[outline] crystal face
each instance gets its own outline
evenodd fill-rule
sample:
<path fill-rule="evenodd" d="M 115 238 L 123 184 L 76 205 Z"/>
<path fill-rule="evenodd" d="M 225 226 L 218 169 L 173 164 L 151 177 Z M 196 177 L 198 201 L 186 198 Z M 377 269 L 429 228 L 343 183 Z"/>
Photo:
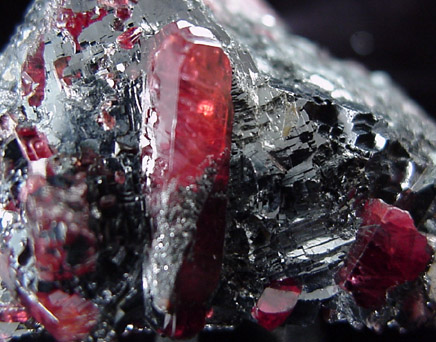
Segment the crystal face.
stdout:
<path fill-rule="evenodd" d="M 268 285 L 264 290 L 258 301 L 252 310 L 252 317 L 262 326 L 268 330 L 273 330 L 285 322 L 288 317 L 292 312 L 298 300 L 298 297 L 301 293 L 301 287 L 292 279 L 288 278 L 288 279 L 277 280 Z"/>
<path fill-rule="evenodd" d="M 23 67 L 21 75 L 22 89 L 24 96 L 29 96 L 28 100 L 29 106 L 40 106 L 44 96 L 45 85 L 46 81 L 45 77 L 44 58 L 44 52 L 45 44 L 41 41 L 33 53 L 28 55 Z"/>
<path fill-rule="evenodd" d="M 0 315 L 8 338 L 27 332 L 39 339 L 43 327 L 59 341 L 122 341 L 130 335 L 156 333 L 178 339 L 195 335 L 203 328 L 220 331 L 235 328 L 246 319 L 272 330 L 287 324 L 310 325 L 320 312 L 332 322 L 347 321 L 355 327 L 413 329 L 420 326 L 436 327 L 436 264 L 432 258 L 436 244 L 436 125 L 382 73 L 371 73 L 358 66 L 331 58 L 313 44 L 288 33 L 277 15 L 260 0 L 241 1 L 159 0 L 37 0 L 6 50 L 0 56 Z"/>
<path fill-rule="evenodd" d="M 357 303 L 363 307 L 372 308 L 379 308 L 384 304 L 387 291 L 394 286 L 407 281 L 415 280 L 426 268 L 432 256 L 432 252 L 425 237 L 417 231 L 413 221 L 409 213 L 388 205 L 380 200 L 369 200 L 364 206 L 361 215 L 363 220 L 362 225 L 357 234 L 356 241 L 351 248 L 344 266 L 338 273 L 338 281 L 341 287 L 352 293 Z"/>
<path fill-rule="evenodd" d="M 164 27 L 155 37 L 154 46 L 149 62 L 142 135 L 141 140 L 143 171 L 147 178 L 146 192 L 147 206 L 154 223 L 152 240 L 147 261 L 144 270 L 147 287 L 152 297 L 152 306 L 172 318 L 166 318 L 162 330 L 166 335 L 177 338 L 189 337 L 199 332 L 203 326 L 208 309 L 207 304 L 218 283 L 222 257 L 225 227 L 226 200 L 225 195 L 229 177 L 229 160 L 233 111 L 230 92 L 232 73 L 229 60 L 210 31 L 203 28 L 193 26 L 186 22 L 176 22 Z M 172 259 L 162 258 L 162 254 L 172 254 Z"/>
<path fill-rule="evenodd" d="M 56 290 L 49 293 L 37 293 L 37 302 L 33 299 L 28 298 L 23 295 L 22 299 L 31 315 L 49 331 L 57 341 L 61 342 L 78 341 L 84 339 L 95 325 L 98 318 L 98 310 L 92 302 L 85 300 L 76 294 L 70 295 L 59 290 Z"/>

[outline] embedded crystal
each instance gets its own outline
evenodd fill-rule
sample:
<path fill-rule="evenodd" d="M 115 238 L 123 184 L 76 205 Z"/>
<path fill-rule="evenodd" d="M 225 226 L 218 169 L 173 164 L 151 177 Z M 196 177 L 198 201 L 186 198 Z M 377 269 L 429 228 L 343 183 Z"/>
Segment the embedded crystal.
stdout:
<path fill-rule="evenodd" d="M 432 256 L 432 251 L 425 237 L 418 232 L 409 213 L 398 208 L 387 204 L 377 198 L 366 202 L 361 213 L 362 225 L 357 234 L 356 240 L 349 252 L 343 268 L 338 271 L 337 282 L 346 290 L 351 292 L 359 305 L 368 308 L 378 308 L 384 304 L 387 291 L 399 284 L 416 279 L 426 268 Z"/>
<path fill-rule="evenodd" d="M 170 318 L 166 318 L 162 331 L 171 337 L 182 338 L 192 336 L 203 327 L 209 300 L 218 283 L 223 249 L 226 205 L 225 192 L 228 184 L 231 129 L 233 113 L 230 93 L 232 72 L 229 60 L 210 31 L 184 22 L 170 23 L 156 35 L 152 52 L 149 58 L 148 75 L 141 144 L 143 160 L 143 170 L 147 181 L 146 196 L 149 213 L 154 221 L 154 230 L 147 263 L 144 270 L 147 284 L 155 307 Z M 172 266 L 162 257 L 163 253 L 172 254 Z"/>
<path fill-rule="evenodd" d="M 298 298 L 301 292 L 301 286 L 296 283 L 293 279 L 289 278 L 274 281 L 265 288 L 261 296 L 252 310 L 251 314 L 256 321 L 267 330 L 273 330 L 285 322 L 286 320 L 292 312 L 298 300 Z"/>
<path fill-rule="evenodd" d="M 42 292 L 38 292 L 35 297 L 28 296 L 23 294 L 22 299 L 30 313 L 37 321 L 43 324 L 45 328 L 49 331 L 58 342 L 71 342 L 80 341 L 86 338 L 98 320 L 98 310 L 92 302 L 85 300 L 76 294 L 70 295 L 59 290 L 55 290 L 48 293 Z"/>

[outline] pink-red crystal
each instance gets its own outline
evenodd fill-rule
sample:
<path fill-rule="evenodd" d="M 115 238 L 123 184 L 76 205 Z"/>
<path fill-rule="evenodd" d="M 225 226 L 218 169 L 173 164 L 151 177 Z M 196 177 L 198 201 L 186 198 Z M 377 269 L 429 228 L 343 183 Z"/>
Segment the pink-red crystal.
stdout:
<path fill-rule="evenodd" d="M 23 65 L 21 74 L 21 78 L 22 90 L 24 96 L 28 96 L 28 102 L 30 106 L 34 106 L 36 107 L 40 106 L 44 98 L 44 94 L 46 82 L 45 67 L 44 54 L 45 44 L 42 40 L 34 52 L 28 54 L 26 60 Z"/>
<path fill-rule="evenodd" d="M 44 134 L 39 132 L 33 127 L 20 127 L 16 129 L 22 151 L 29 161 L 36 161 L 40 159 L 52 157 L 53 153 L 49 145 L 47 138 Z"/>
<path fill-rule="evenodd" d="M 394 206 L 389 205 L 378 199 L 366 201 L 361 211 L 362 225 L 357 234 L 356 239 L 349 252 L 344 266 L 337 274 L 336 281 L 342 288 L 352 293 L 358 305 L 368 308 L 378 308 L 384 304 L 387 291 L 393 287 L 407 281 L 415 280 L 426 268 L 432 257 L 432 251 L 425 236 L 418 232 L 409 213 Z"/>
<path fill-rule="evenodd" d="M 131 49 L 138 43 L 143 31 L 141 27 L 131 27 L 117 37 L 117 43 L 124 49 Z"/>
<path fill-rule="evenodd" d="M 147 81 L 148 97 L 148 106 L 143 125 L 143 135 L 141 141 L 144 173 L 150 185 L 146 190 L 148 206 L 151 216 L 157 218 L 161 215 L 162 201 L 166 193 L 171 193 L 168 207 L 179 206 L 187 200 L 182 192 L 187 190 L 190 196 L 198 196 L 201 192 L 205 199 L 196 217 L 194 241 L 190 241 L 188 249 L 179 251 L 184 260 L 177 273 L 173 292 L 166 308 L 166 325 L 158 330 L 174 338 L 184 338 L 197 334 L 202 328 L 209 310 L 207 303 L 218 282 L 221 264 L 224 236 L 226 202 L 225 195 L 229 174 L 229 159 L 233 113 L 230 93 L 232 72 L 229 60 L 217 41 L 207 29 L 191 27 L 187 22 L 168 24 L 155 38 L 155 47 L 150 56 Z M 155 226 L 156 234 L 164 233 L 178 218 L 161 216 L 155 222 L 163 222 Z M 206 193 L 203 183 L 205 179 L 211 184 Z"/>
<path fill-rule="evenodd" d="M 4 322 L 11 323 L 15 322 L 24 323 L 29 319 L 29 316 L 25 309 L 25 308 L 20 305 L 15 305 L 11 304 L 9 305 L 0 305 L 0 322 Z"/>
<path fill-rule="evenodd" d="M 292 312 L 298 300 L 298 298 L 301 293 L 301 286 L 291 278 L 288 278 L 274 281 L 265 288 L 261 296 L 253 308 L 251 313 L 253 318 L 262 326 L 266 329 L 271 331 L 283 324 Z"/>
<path fill-rule="evenodd" d="M 30 295 L 22 292 L 20 296 L 23 303 L 27 308 L 32 317 L 44 326 L 47 331 L 59 342 L 77 342 L 86 338 L 98 321 L 99 312 L 94 304 L 76 294 L 69 294 L 59 290 L 55 290 L 49 293 L 39 292 L 35 295 Z"/>
<path fill-rule="evenodd" d="M 45 178 L 39 175 L 30 175 L 27 181 L 25 189 L 27 197 L 25 201 L 25 205 L 31 226 L 31 231 L 34 242 L 35 265 L 41 280 L 50 281 L 68 279 L 74 276 L 80 276 L 95 270 L 96 254 L 96 238 L 88 227 L 89 208 L 85 198 L 87 189 L 83 173 L 64 180 L 72 184 L 65 188 L 50 185 Z"/>
<path fill-rule="evenodd" d="M 71 59 L 70 55 L 66 57 L 62 57 L 58 59 L 54 62 L 55 69 L 56 71 L 56 75 L 59 81 L 61 81 L 63 87 L 65 85 L 71 86 L 72 84 L 72 76 L 65 76 L 64 73 L 65 68 L 67 67 Z"/>
<path fill-rule="evenodd" d="M 126 20 L 130 18 L 132 14 L 131 10 L 128 8 L 118 8 L 115 13 L 116 17 L 120 19 L 125 21 Z"/>
<path fill-rule="evenodd" d="M 98 7 L 92 10 L 84 12 L 75 12 L 72 10 L 67 8 L 63 8 L 60 12 L 57 22 L 57 24 L 60 29 L 68 32 L 75 43 L 76 50 L 80 52 L 81 48 L 78 39 L 83 30 L 88 27 L 92 24 L 96 22 L 101 21 L 108 13 L 106 9 Z"/>

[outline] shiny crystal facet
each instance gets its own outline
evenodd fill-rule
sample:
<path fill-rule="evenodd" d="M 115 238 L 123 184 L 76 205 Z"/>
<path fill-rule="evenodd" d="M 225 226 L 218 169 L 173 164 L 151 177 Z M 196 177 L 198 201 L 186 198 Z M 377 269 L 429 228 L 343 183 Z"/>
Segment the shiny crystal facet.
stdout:
<path fill-rule="evenodd" d="M 298 300 L 298 298 L 301 292 L 301 286 L 296 283 L 293 279 L 289 278 L 285 279 L 274 281 L 265 288 L 261 296 L 253 308 L 251 313 L 253 318 L 263 327 L 268 330 L 273 330 L 285 322 L 285 321 L 292 312 Z"/>

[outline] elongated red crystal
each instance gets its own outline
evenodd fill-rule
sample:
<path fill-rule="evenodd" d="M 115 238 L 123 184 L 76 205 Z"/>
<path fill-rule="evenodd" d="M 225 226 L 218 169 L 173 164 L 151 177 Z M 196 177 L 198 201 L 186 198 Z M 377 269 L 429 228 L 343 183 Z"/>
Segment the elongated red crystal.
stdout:
<path fill-rule="evenodd" d="M 345 266 L 338 272 L 336 281 L 344 289 L 351 292 L 356 301 L 360 306 L 368 308 L 377 308 L 384 304 L 387 291 L 391 288 L 402 283 L 416 279 L 426 268 L 432 256 L 432 251 L 425 236 L 418 232 L 409 213 L 394 206 L 389 205 L 378 199 L 374 199 L 366 202 L 361 213 L 362 225 L 357 234 L 356 241 L 351 248 L 345 262 Z"/>
<path fill-rule="evenodd" d="M 40 106 L 44 98 L 44 94 L 46 81 L 44 54 L 45 44 L 42 40 L 38 46 L 36 50 L 32 53 L 28 54 L 25 62 L 23 65 L 21 75 L 21 80 L 23 95 L 28 96 L 28 102 L 30 106 Z"/>
<path fill-rule="evenodd" d="M 160 332 L 175 338 L 184 338 L 194 335 L 202 329 L 208 309 L 207 303 L 218 282 L 221 264 L 225 224 L 226 199 L 225 194 L 229 176 L 229 159 L 233 113 L 230 93 L 232 72 L 229 60 L 216 39 L 209 30 L 193 26 L 186 22 L 168 24 L 155 38 L 155 45 L 149 58 L 146 100 L 141 143 L 148 210 L 154 224 L 153 241 L 149 251 L 149 263 L 145 268 L 146 282 L 156 307 L 166 316 L 164 326 L 157 327 Z M 165 265 L 164 252 L 175 256 L 176 260 L 170 265 Z"/>
<path fill-rule="evenodd" d="M 252 317 L 262 326 L 266 329 L 271 331 L 283 324 L 292 312 L 298 300 L 298 298 L 301 293 L 301 286 L 291 278 L 288 278 L 274 281 L 266 287 L 258 301 L 252 310 Z"/>

